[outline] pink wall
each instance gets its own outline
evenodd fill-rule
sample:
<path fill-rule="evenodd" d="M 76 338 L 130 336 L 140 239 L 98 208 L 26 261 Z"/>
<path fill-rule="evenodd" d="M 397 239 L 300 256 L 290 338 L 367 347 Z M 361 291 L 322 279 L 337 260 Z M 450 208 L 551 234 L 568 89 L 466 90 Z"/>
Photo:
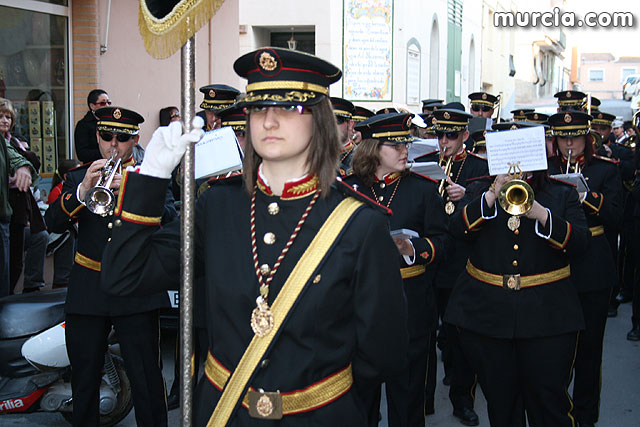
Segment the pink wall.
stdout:
<path fill-rule="evenodd" d="M 99 57 L 99 87 L 107 91 L 114 104 L 135 110 L 146 119 L 142 125 L 140 143 L 145 146 L 158 124 L 158 113 L 161 108 L 172 105 L 180 108 L 181 100 L 180 50 L 165 60 L 154 59 L 146 52 L 138 27 L 138 12 L 139 2 L 128 0 L 112 0 L 108 47 L 108 51 Z M 210 83 L 222 83 L 231 85 L 244 90 L 240 85 L 241 80 L 234 73 L 232 67 L 233 62 L 238 56 L 238 0 L 226 0 L 209 24 L 202 27 L 196 34 L 196 111 L 200 110 L 201 95 L 197 88 Z M 100 25 L 104 26 L 106 22 L 106 8 L 102 7 L 100 13 Z M 100 39 L 104 37 L 103 26 Z"/>

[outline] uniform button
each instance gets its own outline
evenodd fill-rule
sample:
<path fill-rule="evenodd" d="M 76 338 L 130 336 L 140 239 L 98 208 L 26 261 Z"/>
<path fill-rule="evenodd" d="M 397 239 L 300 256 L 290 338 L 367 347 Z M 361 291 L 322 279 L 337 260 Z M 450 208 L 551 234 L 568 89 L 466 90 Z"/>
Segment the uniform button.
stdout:
<path fill-rule="evenodd" d="M 113 223 L 111 222 L 109 222 L 107 226 L 109 228 L 107 229 L 112 229 L 113 227 Z"/>
<path fill-rule="evenodd" d="M 268 245 L 271 245 L 275 243 L 276 239 L 276 238 L 275 234 L 271 232 L 266 232 L 263 238 L 264 243 Z"/>
<path fill-rule="evenodd" d="M 277 215 L 279 212 L 279 205 L 275 202 L 273 202 L 269 204 L 267 208 L 269 214 L 272 215 Z"/>
<path fill-rule="evenodd" d="M 321 280 L 321 274 L 317 274 L 313 280 L 313 283 L 316 284 L 320 282 Z"/>
<path fill-rule="evenodd" d="M 264 264 L 259 267 L 260 273 L 263 276 L 267 276 L 271 271 L 271 270 L 268 264 Z"/>
<path fill-rule="evenodd" d="M 515 251 L 519 250 L 519 246 L 516 244 L 514 244 L 513 248 Z"/>
<path fill-rule="evenodd" d="M 380 202 L 382 202 L 384 198 L 383 196 L 378 196 L 377 200 Z"/>
<path fill-rule="evenodd" d="M 386 184 L 383 182 L 380 183 L 380 188 L 383 189 L 386 187 Z"/>
<path fill-rule="evenodd" d="M 513 266 L 516 267 L 518 266 L 518 261 L 516 260 L 515 259 L 512 263 Z"/>
<path fill-rule="evenodd" d="M 261 361 L 260 366 L 262 369 L 266 368 L 269 364 L 270 363 L 269 359 L 265 359 Z"/>
<path fill-rule="evenodd" d="M 468 231 L 466 230 L 464 230 L 464 234 L 468 234 Z"/>
<path fill-rule="evenodd" d="M 114 222 L 114 224 L 117 228 L 118 227 L 122 225 L 122 221 L 120 219 L 116 219 Z"/>
<path fill-rule="evenodd" d="M 106 240 L 109 242 L 113 239 L 110 237 Z"/>
<path fill-rule="evenodd" d="M 514 234 L 517 235 L 519 235 L 519 229 L 515 229 L 517 230 L 514 230 Z"/>

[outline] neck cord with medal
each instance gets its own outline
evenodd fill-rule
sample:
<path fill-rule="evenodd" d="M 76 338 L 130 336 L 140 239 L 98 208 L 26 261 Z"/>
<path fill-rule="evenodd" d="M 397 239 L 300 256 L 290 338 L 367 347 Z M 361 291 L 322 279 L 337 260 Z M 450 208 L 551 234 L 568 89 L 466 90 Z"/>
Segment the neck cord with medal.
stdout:
<path fill-rule="evenodd" d="M 509 167 L 508 174 L 512 179 L 517 180 L 522 180 L 522 171 L 519 166 L 520 162 L 519 161 L 513 164 L 509 162 Z M 520 224 L 520 219 L 518 215 L 511 215 L 507 221 L 507 226 L 510 231 L 515 232 L 519 228 Z"/>
<path fill-rule="evenodd" d="M 388 201 L 386 205 L 388 209 L 394 197 L 398 188 L 400 180 L 403 178 L 399 177 L 397 181 L 391 196 Z M 374 189 L 373 184 L 370 188 L 373 194 L 376 201 L 377 203 L 381 202 L 381 201 L 378 197 Z"/>
<path fill-rule="evenodd" d="M 456 207 L 453 201 L 449 200 L 448 201 L 449 197 L 447 195 L 447 201 L 445 204 L 445 211 L 448 215 L 452 215 L 455 211 Z M 455 179 L 452 183 L 456 184 L 460 176 L 467 158 L 467 156 L 465 156 L 461 164 Z M 464 148 L 463 151 L 464 153 Z M 453 155 L 456 156 L 458 155 Z"/>
<path fill-rule="evenodd" d="M 317 190 L 301 217 L 289 239 L 283 249 L 272 269 L 269 269 L 268 264 L 259 265 L 257 249 L 255 226 L 255 202 L 257 189 L 256 185 L 252 193 L 250 217 L 251 241 L 254 266 L 260 287 L 259 289 L 260 293 L 256 300 L 256 308 L 252 311 L 251 318 L 251 326 L 255 335 L 262 337 L 268 334 L 273 329 L 274 323 L 274 318 L 268 303 L 269 286 L 274 276 L 286 254 L 293 243 L 312 208 L 315 204 L 320 194 L 320 189 Z"/>

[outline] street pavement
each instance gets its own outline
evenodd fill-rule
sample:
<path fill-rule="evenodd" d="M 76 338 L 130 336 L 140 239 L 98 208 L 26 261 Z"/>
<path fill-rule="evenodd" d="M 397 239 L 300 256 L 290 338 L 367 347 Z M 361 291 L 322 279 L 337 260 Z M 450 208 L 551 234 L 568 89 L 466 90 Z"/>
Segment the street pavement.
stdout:
<path fill-rule="evenodd" d="M 620 305 L 618 317 L 608 319 L 604 344 L 604 360 L 602 372 L 603 383 L 600 421 L 597 427 L 638 427 L 640 422 L 640 342 L 626 341 L 626 335 L 631 327 L 631 303 Z M 425 418 L 428 427 L 460 427 L 461 425 L 452 414 L 452 409 L 448 399 L 448 388 L 442 384 L 443 372 L 442 363 L 438 361 L 438 374 L 435 405 L 436 413 Z M 0 416 L 0 425 L 4 427 L 64 427 L 69 426 L 60 414 L 40 413 Z M 162 345 L 165 377 L 169 388 L 173 379 L 173 355 L 175 336 L 169 336 Z M 489 426 L 485 401 L 480 388 L 478 386 L 475 408 L 480 418 L 480 426 Z M 181 418 L 179 409 L 169 412 L 169 426 L 179 426 Z M 119 426 L 132 427 L 136 426 L 133 411 Z M 383 400 L 383 419 L 380 423 L 380 427 L 387 427 L 386 416 L 386 404 Z"/>

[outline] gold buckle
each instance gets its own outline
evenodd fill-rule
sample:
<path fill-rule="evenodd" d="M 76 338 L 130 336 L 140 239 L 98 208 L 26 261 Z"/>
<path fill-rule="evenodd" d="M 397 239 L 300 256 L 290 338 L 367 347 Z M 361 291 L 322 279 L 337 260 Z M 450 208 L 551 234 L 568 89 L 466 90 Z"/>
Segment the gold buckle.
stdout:
<path fill-rule="evenodd" d="M 263 419 L 269 419 L 278 420 L 283 418 L 283 411 L 282 396 L 279 391 L 275 392 L 266 392 L 260 388 L 258 391 L 252 390 L 248 390 L 249 404 L 249 415 L 254 418 Z"/>
<path fill-rule="evenodd" d="M 520 274 L 517 274 L 513 275 L 503 275 L 503 288 L 511 290 L 517 291 L 521 289 L 521 278 Z"/>

